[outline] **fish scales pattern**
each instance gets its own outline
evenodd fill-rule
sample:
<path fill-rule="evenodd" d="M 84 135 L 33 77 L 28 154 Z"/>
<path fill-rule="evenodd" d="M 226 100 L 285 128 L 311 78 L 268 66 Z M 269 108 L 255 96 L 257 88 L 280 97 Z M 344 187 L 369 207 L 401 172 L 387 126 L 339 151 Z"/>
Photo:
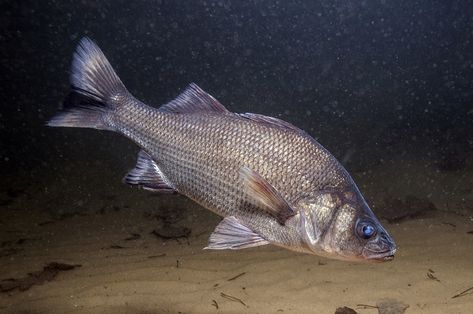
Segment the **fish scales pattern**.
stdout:
<path fill-rule="evenodd" d="M 303 132 L 252 121 L 230 113 L 226 114 L 210 113 L 182 114 L 164 113 L 152 107 L 136 106 L 124 106 L 116 116 L 115 127 L 122 133 L 137 142 L 145 151 L 149 153 L 176 190 L 222 216 L 235 216 L 257 233 L 266 235 L 267 240 L 290 244 L 299 243 L 301 239 L 296 233 L 297 218 L 285 223 L 293 232 L 282 232 L 282 227 L 273 217 L 254 205 L 248 198 L 240 173 L 241 167 L 246 166 L 257 172 L 263 177 L 290 203 L 295 201 L 302 195 L 311 193 L 325 186 L 339 186 L 348 183 L 343 171 L 337 170 L 338 163 L 322 146 L 307 136 Z"/>

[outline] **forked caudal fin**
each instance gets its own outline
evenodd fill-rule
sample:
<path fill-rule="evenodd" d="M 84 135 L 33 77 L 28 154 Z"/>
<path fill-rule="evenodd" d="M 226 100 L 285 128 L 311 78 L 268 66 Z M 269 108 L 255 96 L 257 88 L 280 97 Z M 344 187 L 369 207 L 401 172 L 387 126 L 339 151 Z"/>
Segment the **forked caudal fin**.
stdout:
<path fill-rule="evenodd" d="M 77 127 L 113 130 L 113 126 L 107 121 L 107 114 L 114 108 L 121 105 L 128 99 L 132 99 L 132 97 L 126 89 L 101 50 L 93 41 L 88 38 L 83 38 L 80 42 L 74 54 L 70 78 L 72 87 L 72 91 L 66 99 L 64 103 L 64 110 L 49 121 L 46 125 L 54 127 Z"/>

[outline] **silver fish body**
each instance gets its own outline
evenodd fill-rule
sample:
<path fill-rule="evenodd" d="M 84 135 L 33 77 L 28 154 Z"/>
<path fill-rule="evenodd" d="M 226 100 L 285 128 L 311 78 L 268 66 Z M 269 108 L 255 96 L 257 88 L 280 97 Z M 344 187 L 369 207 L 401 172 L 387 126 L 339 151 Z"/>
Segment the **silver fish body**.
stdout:
<path fill-rule="evenodd" d="M 175 191 L 188 197 L 224 218 L 210 237 L 208 249 L 241 249 L 270 243 L 293 250 L 347 260 L 390 260 L 395 252 L 395 244 L 371 211 L 348 173 L 332 155 L 308 134 L 288 123 L 278 119 L 255 114 L 238 114 L 230 112 L 214 98 L 193 83 L 174 100 L 158 109 L 146 105 L 133 97 L 126 89 L 98 47 L 90 40 L 85 38 L 81 42 L 74 57 L 71 80 L 74 89 L 72 96 L 74 107 L 59 114 L 49 122 L 49 126 L 86 127 L 110 130 L 123 134 L 141 147 L 137 165 L 125 178 L 125 182 L 158 192 Z"/>

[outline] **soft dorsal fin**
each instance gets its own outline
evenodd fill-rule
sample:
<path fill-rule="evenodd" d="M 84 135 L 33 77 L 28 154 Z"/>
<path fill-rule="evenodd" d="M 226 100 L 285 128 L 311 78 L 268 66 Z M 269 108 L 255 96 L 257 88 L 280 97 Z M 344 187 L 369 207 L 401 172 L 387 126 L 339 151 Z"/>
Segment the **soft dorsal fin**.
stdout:
<path fill-rule="evenodd" d="M 241 117 L 257 122 L 265 124 L 284 128 L 292 130 L 299 132 L 305 132 L 293 125 L 288 122 L 284 121 L 280 119 L 260 114 L 250 113 L 240 113 L 242 114 L 237 114 Z"/>
<path fill-rule="evenodd" d="M 277 219 L 280 224 L 284 225 L 287 219 L 295 215 L 295 212 L 292 208 L 274 187 L 256 172 L 245 166 L 242 167 L 240 172 L 244 182 L 248 194 L 251 198 L 254 204 L 261 207 L 270 214 Z"/>
<path fill-rule="evenodd" d="M 186 113 L 207 112 L 226 113 L 230 112 L 218 101 L 212 96 L 203 90 L 197 85 L 195 83 L 191 83 L 182 93 L 173 100 L 159 108 L 160 111 L 174 113 Z"/>

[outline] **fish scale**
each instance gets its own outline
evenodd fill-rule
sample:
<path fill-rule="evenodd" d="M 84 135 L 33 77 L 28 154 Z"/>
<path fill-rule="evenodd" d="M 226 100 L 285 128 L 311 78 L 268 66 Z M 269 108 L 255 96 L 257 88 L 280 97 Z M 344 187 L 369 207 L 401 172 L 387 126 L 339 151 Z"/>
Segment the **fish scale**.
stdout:
<path fill-rule="evenodd" d="M 48 122 L 50 126 L 95 128 L 118 132 L 132 140 L 141 148 L 136 167 L 129 172 L 124 182 L 157 192 L 177 191 L 224 218 L 211 234 L 208 249 L 242 249 L 271 243 L 293 250 L 341 259 L 360 260 L 390 260 L 395 252 L 395 244 L 371 211 L 348 173 L 328 151 L 305 132 L 282 120 L 252 113 L 238 114 L 229 111 L 209 94 L 193 83 L 174 100 L 159 108 L 153 108 L 134 98 L 127 90 L 99 48 L 91 40 L 83 38 L 73 58 L 71 81 L 73 90 L 64 104 L 69 106 Z"/>
<path fill-rule="evenodd" d="M 276 223 L 271 224 L 271 228 L 267 230 L 267 221 L 275 219 L 251 204 L 243 192 L 244 186 L 238 172 L 242 165 L 246 165 L 263 175 L 290 202 L 300 195 L 329 184 L 335 186 L 344 183 L 345 177 L 322 176 L 310 165 L 298 162 L 301 155 L 309 156 L 318 154 L 318 166 L 325 171 L 331 171 L 331 167 L 325 164 L 334 161 L 327 155 L 320 154 L 326 151 L 313 140 L 302 138 L 299 132 L 278 129 L 270 125 L 262 125 L 247 119 L 231 115 L 202 114 L 182 115 L 162 113 L 155 109 L 141 110 L 140 106 L 130 106 L 132 112 L 120 115 L 119 122 L 115 122 L 117 129 L 136 142 L 151 155 L 165 175 L 177 190 L 205 207 L 224 217 L 232 215 L 240 218 L 257 233 L 265 234 L 266 238 L 279 242 L 288 241 L 286 235 L 279 230 L 282 226 Z M 295 180 L 299 173 L 305 173 L 308 179 L 304 181 Z M 297 234 L 296 227 L 289 231 Z M 329 181 L 323 180 L 330 177 Z M 289 245 L 293 243 L 282 243 Z"/>

